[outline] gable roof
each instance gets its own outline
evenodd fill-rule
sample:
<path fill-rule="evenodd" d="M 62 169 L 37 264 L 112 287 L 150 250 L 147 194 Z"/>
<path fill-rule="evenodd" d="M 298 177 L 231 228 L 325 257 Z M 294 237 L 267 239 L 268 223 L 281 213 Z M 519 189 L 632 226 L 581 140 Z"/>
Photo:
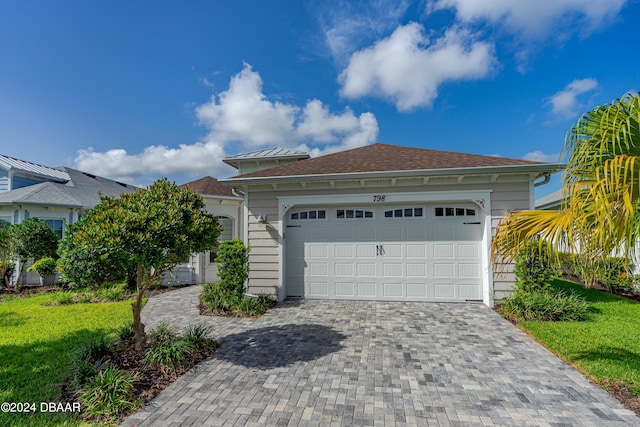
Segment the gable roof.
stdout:
<path fill-rule="evenodd" d="M 25 173 L 25 174 L 43 177 L 60 182 L 64 182 L 69 181 L 70 177 L 64 170 L 56 169 L 26 161 L 14 158 L 0 154 L 0 165 L 9 170 L 21 172 Z"/>
<path fill-rule="evenodd" d="M 227 157 L 222 161 L 233 166 L 233 165 L 243 161 L 250 161 L 274 159 L 307 159 L 310 157 L 308 153 L 291 149 L 278 147 L 273 147 L 251 152 L 241 153 Z"/>
<path fill-rule="evenodd" d="M 222 184 L 216 179 L 210 176 L 206 176 L 202 178 L 180 185 L 181 188 L 188 188 L 192 191 L 201 195 L 221 196 L 228 197 L 239 197 L 233 193 L 231 188 Z"/>
<path fill-rule="evenodd" d="M 449 170 L 453 172 L 461 169 L 484 168 L 497 168 L 525 166 L 542 166 L 546 169 L 561 170 L 563 165 L 537 162 L 524 160 L 472 154 L 397 146 L 379 143 L 305 160 L 277 167 L 257 171 L 233 177 L 228 180 L 282 177 L 290 177 L 316 175 L 329 175 L 410 171 L 436 171 Z"/>
<path fill-rule="evenodd" d="M 2 193 L 0 193 L 0 204 L 24 204 L 90 208 L 100 203 L 100 195 L 105 196 L 116 197 L 123 193 L 136 191 L 137 187 L 87 173 L 66 167 L 58 168 L 70 178 L 67 183 L 45 182 Z"/>

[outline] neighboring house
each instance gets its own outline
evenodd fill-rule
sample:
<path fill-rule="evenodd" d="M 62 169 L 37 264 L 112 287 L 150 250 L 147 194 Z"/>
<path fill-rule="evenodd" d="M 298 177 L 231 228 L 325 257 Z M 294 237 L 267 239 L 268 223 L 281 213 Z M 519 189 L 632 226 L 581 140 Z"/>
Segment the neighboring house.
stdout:
<path fill-rule="evenodd" d="M 52 168 L 2 155 L 0 155 L 0 221 L 10 224 L 17 224 L 30 217 L 36 217 L 46 222 L 60 238 L 64 235 L 66 227 L 80 219 L 84 211 L 100 203 L 100 196 L 118 196 L 123 193 L 136 191 L 136 187 L 66 167 Z M 28 274 L 23 274 L 23 282 L 30 283 L 39 281 L 37 274 L 33 272 Z"/>
<path fill-rule="evenodd" d="M 244 239 L 251 247 L 248 292 L 273 294 L 281 300 L 287 297 L 406 301 L 480 301 L 492 307 L 494 298 L 502 298 L 510 292 L 513 282 L 513 273 L 495 273 L 490 258 L 490 243 L 493 230 L 507 211 L 534 208 L 534 181 L 564 169 L 565 165 L 379 144 L 376 144 L 309 159 L 307 154 L 284 149 L 269 149 L 230 157 L 224 161 L 237 168 L 240 174 L 220 182 L 244 195 Z"/>
<path fill-rule="evenodd" d="M 242 226 L 243 204 L 243 197 L 233 193 L 232 189 L 219 183 L 215 178 L 208 176 L 182 185 L 179 187 L 187 188 L 202 196 L 207 212 L 216 215 L 221 226 L 222 230 L 218 240 L 222 241 L 237 238 L 242 238 L 243 232 Z M 217 281 L 217 265 L 215 261 L 217 248 L 212 248 L 211 250 L 203 253 L 195 254 L 190 257 L 189 261 L 179 265 L 172 271 L 165 276 L 164 283 L 169 284 L 205 283 Z"/>

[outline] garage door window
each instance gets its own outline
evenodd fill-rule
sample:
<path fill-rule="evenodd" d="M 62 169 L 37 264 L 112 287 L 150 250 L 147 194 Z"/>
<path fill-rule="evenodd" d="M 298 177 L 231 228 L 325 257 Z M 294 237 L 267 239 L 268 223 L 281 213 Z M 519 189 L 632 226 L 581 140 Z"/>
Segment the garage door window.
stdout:
<path fill-rule="evenodd" d="M 476 216 L 476 210 L 474 209 L 454 207 L 435 207 L 435 217 L 442 217 L 465 216 Z"/>
<path fill-rule="evenodd" d="M 321 220 L 326 219 L 326 210 L 310 210 L 308 211 L 304 211 L 293 213 L 291 213 L 290 220 Z"/>
<path fill-rule="evenodd" d="M 373 211 L 366 210 L 348 209 L 338 209 L 336 212 L 336 218 L 340 220 L 351 219 L 373 219 Z"/>
<path fill-rule="evenodd" d="M 399 208 L 391 210 L 387 210 L 384 214 L 385 218 L 403 218 L 401 217 L 408 218 L 419 218 L 423 217 L 423 208 L 419 207 L 420 208 Z"/>

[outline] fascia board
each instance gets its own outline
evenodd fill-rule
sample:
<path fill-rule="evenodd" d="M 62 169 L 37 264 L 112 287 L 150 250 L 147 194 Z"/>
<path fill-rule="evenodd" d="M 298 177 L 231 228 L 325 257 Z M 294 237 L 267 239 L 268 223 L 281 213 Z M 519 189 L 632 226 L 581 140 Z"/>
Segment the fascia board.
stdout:
<path fill-rule="evenodd" d="M 328 181 L 390 178 L 413 177 L 442 176 L 470 175 L 532 173 L 555 173 L 565 169 L 566 164 L 557 164 L 523 165 L 484 167 L 452 168 L 416 170 L 408 170 L 373 172 L 362 172 L 331 174 L 296 175 L 284 176 L 249 177 L 245 178 L 240 177 L 221 180 L 219 182 L 225 185 L 262 184 L 293 182 Z"/>

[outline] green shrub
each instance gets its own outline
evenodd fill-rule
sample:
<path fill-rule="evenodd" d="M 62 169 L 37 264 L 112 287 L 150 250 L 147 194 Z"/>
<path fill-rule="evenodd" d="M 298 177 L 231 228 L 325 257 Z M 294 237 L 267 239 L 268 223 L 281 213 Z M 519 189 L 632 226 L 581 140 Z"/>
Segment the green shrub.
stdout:
<path fill-rule="evenodd" d="M 139 401 L 134 399 L 135 385 L 138 376 L 125 372 L 111 365 L 91 378 L 83 389 L 80 395 L 80 403 L 84 406 L 86 414 L 95 415 L 101 415 L 113 420 L 118 416 L 135 409 L 139 406 Z"/>
<path fill-rule="evenodd" d="M 102 300 L 111 301 L 118 301 L 122 299 L 125 295 L 125 291 L 122 285 L 118 285 L 114 286 L 101 288 L 96 291 L 96 297 Z"/>
<path fill-rule="evenodd" d="M 552 263 L 551 258 L 552 249 L 548 243 L 538 240 L 530 240 L 516 257 L 515 269 L 514 270 L 516 277 L 516 285 L 519 290 L 528 291 L 545 290 L 550 288 L 550 280 L 557 275 L 557 270 Z"/>
<path fill-rule="evenodd" d="M 239 239 L 233 239 L 220 243 L 216 259 L 218 270 L 218 275 L 220 278 L 220 286 L 227 288 L 227 292 L 241 296 L 244 290 L 244 284 L 248 277 L 249 268 L 248 255 L 250 249 Z"/>
<path fill-rule="evenodd" d="M 513 294 L 498 304 L 497 309 L 504 317 L 516 322 L 533 320 L 538 321 L 577 321 L 582 320 L 589 310 L 589 306 L 585 299 L 574 293 L 543 291 L 530 291 L 516 290 Z"/>
<path fill-rule="evenodd" d="M 244 316 L 255 317 L 263 315 L 264 313 L 275 305 L 275 300 L 268 296 L 264 295 L 260 295 L 256 297 L 244 297 L 237 306 L 237 310 Z"/>
<path fill-rule="evenodd" d="M 191 354 L 193 347 L 190 342 L 178 337 L 171 331 L 169 327 L 163 324 L 151 331 L 149 335 L 151 341 L 144 353 L 144 365 L 161 369 L 165 373 L 177 370 L 185 366 Z"/>
<path fill-rule="evenodd" d="M 40 276 L 50 275 L 55 273 L 57 264 L 55 259 L 51 257 L 44 257 L 34 262 L 31 266 L 26 269 L 30 272 L 35 270 Z"/>
<path fill-rule="evenodd" d="M 232 292 L 221 282 L 205 284 L 201 297 L 201 302 L 209 310 L 215 313 L 226 315 L 242 317 L 256 317 L 262 315 L 276 304 L 275 300 L 269 296 L 263 295 L 253 297 L 242 295 Z"/>
<path fill-rule="evenodd" d="M 621 257 L 609 257 L 599 262 L 599 266 L 596 277 L 599 282 L 606 287 L 609 292 L 619 291 L 620 279 L 623 274 L 627 273 L 630 268 L 630 264 L 628 259 Z"/>
<path fill-rule="evenodd" d="M 126 342 L 130 340 L 134 337 L 135 332 L 131 323 L 126 323 L 128 324 L 123 325 L 117 329 L 116 334 L 118 338 L 121 342 Z"/>
<path fill-rule="evenodd" d="M 93 292 L 89 291 L 79 293 L 75 294 L 74 302 L 78 303 L 91 303 L 93 299 L 95 296 Z"/>
<path fill-rule="evenodd" d="M 75 294 L 71 291 L 57 291 L 53 293 L 53 303 L 57 305 L 63 305 L 72 304 L 74 301 Z"/>
<path fill-rule="evenodd" d="M 70 356 L 72 361 L 71 368 L 72 379 L 73 388 L 77 388 L 86 384 L 93 377 L 99 373 L 99 371 L 105 367 L 105 360 L 110 352 L 110 346 L 104 338 L 99 339 L 83 344 L 74 351 Z"/>
<path fill-rule="evenodd" d="M 199 324 L 201 325 L 192 325 L 187 328 L 184 335 L 183 340 L 187 342 L 193 348 L 209 349 L 213 349 L 217 348 L 218 344 L 215 340 L 208 337 L 209 333 L 211 332 L 211 328 L 205 325 Z"/>

